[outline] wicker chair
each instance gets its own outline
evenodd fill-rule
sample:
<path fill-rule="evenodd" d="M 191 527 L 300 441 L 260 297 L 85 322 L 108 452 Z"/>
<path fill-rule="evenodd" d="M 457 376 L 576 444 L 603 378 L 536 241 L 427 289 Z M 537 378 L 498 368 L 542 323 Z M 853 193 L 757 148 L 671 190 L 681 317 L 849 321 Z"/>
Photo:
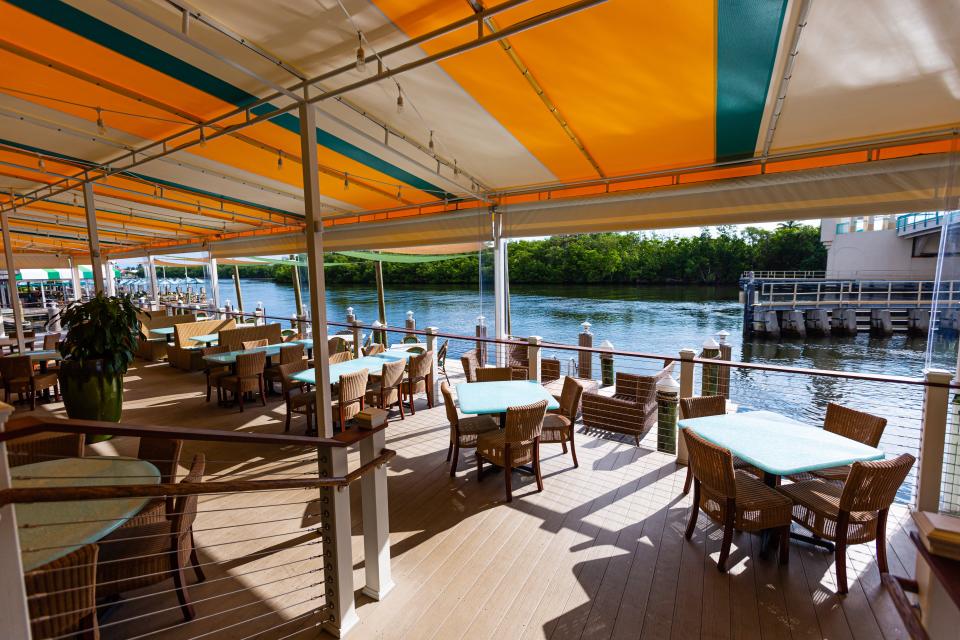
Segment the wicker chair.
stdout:
<path fill-rule="evenodd" d="M 460 417 L 450 387 L 446 382 L 442 382 L 440 388 L 443 399 L 447 417 L 450 425 L 450 443 L 448 448 L 447 461 L 451 462 L 450 475 L 455 476 L 459 460 L 460 448 L 476 448 L 479 435 L 486 432 L 497 431 L 499 427 L 496 420 L 490 416 L 482 415 L 467 417 Z"/>
<path fill-rule="evenodd" d="M 541 381 L 545 384 L 560 379 L 561 375 L 561 364 L 558 358 L 546 358 L 541 360 Z"/>
<path fill-rule="evenodd" d="M 789 531 L 791 519 L 791 503 L 784 496 L 754 477 L 742 471 L 735 471 L 731 451 L 715 445 L 702 438 L 689 429 L 682 429 L 689 455 L 689 465 L 694 475 L 694 489 L 693 504 L 685 535 L 688 540 L 692 535 L 701 509 L 711 520 L 723 527 L 723 537 L 717 567 L 721 572 L 725 572 L 734 530 L 752 532 L 776 528 L 779 536 L 779 562 L 785 565 L 789 560 Z"/>
<path fill-rule="evenodd" d="M 718 395 L 714 396 L 701 396 L 679 399 L 680 414 L 682 419 L 690 419 L 718 415 L 724 415 L 726 411 L 726 400 L 724 396 Z M 763 479 L 763 472 L 755 467 L 735 456 L 733 459 L 734 469 L 747 471 L 759 479 Z M 688 464 L 683 490 L 684 495 L 688 494 L 693 478 L 692 472 Z"/>
<path fill-rule="evenodd" d="M 122 593 L 157 583 L 173 578 L 184 620 L 191 620 L 196 616 L 187 591 L 186 569 L 189 565 L 194 571 L 199 582 L 205 580 L 195 548 L 192 525 L 196 517 L 198 495 L 181 495 L 176 498 L 171 518 L 135 526 L 123 526 L 101 540 L 96 592 L 98 599 L 114 597 Z M 204 454 L 197 454 L 194 458 L 189 472 L 180 484 L 202 482 L 205 466 Z"/>
<path fill-rule="evenodd" d="M 328 352 L 331 356 L 343 352 L 349 352 L 349 347 L 345 338 L 337 336 L 328 339 Z"/>
<path fill-rule="evenodd" d="M 478 481 L 482 479 L 483 461 L 486 460 L 504 468 L 506 501 L 512 502 L 512 469 L 521 465 L 532 464 L 536 477 L 538 492 L 543 491 L 539 449 L 541 431 L 547 405 L 546 399 L 532 404 L 508 408 L 505 429 L 481 433 L 477 441 L 477 459 Z"/>
<path fill-rule="evenodd" d="M 346 422 L 364 409 L 366 390 L 368 379 L 368 372 L 365 368 L 353 373 L 341 375 L 339 381 L 337 399 L 332 406 L 334 418 L 342 430 L 346 429 Z"/>
<path fill-rule="evenodd" d="M 447 357 L 449 340 L 445 340 L 438 351 L 437 358 L 437 368 L 444 376 L 447 382 L 449 383 L 449 376 L 446 370 L 446 359 Z"/>
<path fill-rule="evenodd" d="M 264 390 L 264 379 L 263 375 L 266 358 L 266 353 L 261 351 L 238 355 L 236 359 L 235 373 L 221 377 L 219 385 L 221 389 L 232 392 L 239 405 L 241 413 L 244 407 L 244 395 L 249 392 L 259 392 L 262 405 L 266 406 Z"/>
<path fill-rule="evenodd" d="M 53 387 L 55 400 L 59 402 L 59 392 L 58 375 L 55 371 L 42 374 L 35 373 L 31 357 L 27 355 L 0 358 L 0 374 L 5 393 L 5 401 L 9 404 L 11 394 L 16 393 L 22 398 L 24 393 L 28 394 L 31 410 L 35 410 L 37 394 L 46 389 Z"/>
<path fill-rule="evenodd" d="M 304 384 L 294 379 L 293 376 L 297 373 L 307 369 L 307 362 L 300 358 L 300 360 L 280 365 L 279 370 L 282 392 L 286 407 L 286 415 L 284 431 L 289 432 L 292 415 L 298 413 L 306 416 L 308 433 L 314 431 L 313 419 L 315 419 L 316 393 L 305 388 Z"/>
<path fill-rule="evenodd" d="M 419 338 L 415 335 L 407 335 L 403 337 L 401 342 L 404 344 L 415 344 L 419 343 Z"/>
<path fill-rule="evenodd" d="M 489 367 L 485 368 L 478 368 L 475 372 L 475 382 L 486 382 L 509 381 L 513 380 L 513 371 L 511 367 Z"/>
<path fill-rule="evenodd" d="M 521 368 L 525 370 L 529 369 L 529 348 L 527 344 L 519 344 L 511 346 L 507 356 L 509 366 Z"/>
<path fill-rule="evenodd" d="M 56 350 L 61 342 L 62 337 L 60 333 L 50 333 L 43 336 L 43 350 Z"/>
<path fill-rule="evenodd" d="M 476 382 L 476 378 L 475 373 L 480 367 L 477 350 L 472 348 L 463 354 L 460 359 L 464 374 L 467 382 Z"/>
<path fill-rule="evenodd" d="M 582 419 L 585 427 L 633 435 L 637 447 L 641 437 L 656 423 L 657 413 L 656 388 L 658 382 L 664 377 L 669 375 L 672 369 L 672 362 L 654 376 L 643 376 L 619 372 L 616 374 L 615 389 L 612 397 L 592 392 L 584 392 L 582 400 Z"/>
<path fill-rule="evenodd" d="M 96 598 L 97 563 L 99 550 L 97 545 L 91 544 L 79 548 L 60 558 L 24 574 L 24 582 L 28 598 L 32 637 L 37 640 L 64 637 L 92 640 L 99 638 Z M 7 580 L 14 580 L 13 576 L 7 575 Z"/>
<path fill-rule="evenodd" d="M 376 355 L 385 351 L 384 345 L 378 343 L 374 343 L 370 345 L 365 347 L 364 347 L 362 351 L 364 356 L 369 356 Z"/>
<path fill-rule="evenodd" d="M 353 354 L 348 351 L 340 351 L 342 352 L 331 353 L 328 361 L 330 365 L 338 364 L 340 363 L 349 361 L 353 359 Z"/>
<path fill-rule="evenodd" d="M 896 458 L 872 462 L 857 462 L 852 465 L 845 483 L 841 485 L 831 481 L 816 479 L 783 485 L 778 490 L 793 502 L 793 520 L 823 539 L 834 541 L 837 584 L 839 593 L 846 594 L 848 590 L 846 575 L 846 549 L 849 545 L 876 541 L 877 566 L 881 574 L 888 573 L 886 546 L 886 522 L 889 508 L 915 461 L 912 455 L 902 454 Z"/>
<path fill-rule="evenodd" d="M 824 425 L 825 430 L 874 447 L 878 446 L 887 423 L 886 419 L 868 413 L 855 410 L 830 402 L 827 407 Z M 849 465 L 811 471 L 808 475 L 826 480 L 842 483 L 846 480 L 851 468 Z M 790 478 L 797 482 L 809 479 L 798 475 Z"/>
<path fill-rule="evenodd" d="M 221 378 L 231 373 L 230 367 L 223 365 L 216 365 L 206 361 L 204 371 L 206 383 L 206 400 L 208 403 L 211 399 L 211 389 L 216 388 L 218 402 L 222 401 L 222 397 L 220 382 Z M 203 357 L 230 352 L 230 347 L 226 345 L 219 345 L 201 349 Z"/>
<path fill-rule="evenodd" d="M 84 457 L 84 434 L 40 434 L 39 435 L 16 439 L 6 442 L 9 467 L 13 467 L 67 457 Z"/>
<path fill-rule="evenodd" d="M 564 379 L 562 392 L 559 401 L 560 406 L 558 410 L 548 412 L 544 418 L 540 442 L 541 444 L 558 443 L 562 445 L 563 453 L 567 453 L 567 443 L 569 442 L 573 463 L 575 468 L 579 466 L 576 454 L 574 440 L 574 426 L 584 388 L 569 376 Z"/>
<path fill-rule="evenodd" d="M 367 393 L 367 403 L 385 410 L 396 404 L 399 408 L 401 420 L 405 419 L 403 403 L 402 383 L 407 363 L 403 360 L 385 363 L 382 368 L 382 373 L 376 380 L 371 382 L 371 386 Z"/>
<path fill-rule="evenodd" d="M 272 394 L 274 387 L 274 383 L 281 383 L 280 366 L 300 361 L 307 362 L 304 360 L 305 348 L 302 343 L 295 343 L 282 347 L 279 354 L 279 364 L 266 368 L 264 372 L 264 378 L 268 389 Z"/>
<path fill-rule="evenodd" d="M 407 370 L 407 378 L 402 385 L 402 394 L 409 398 L 411 415 L 415 415 L 415 395 L 422 392 L 426 394 L 428 405 L 431 409 L 434 405 L 432 380 L 433 374 L 433 351 L 427 351 L 419 355 L 410 358 Z"/>
<path fill-rule="evenodd" d="M 265 338 L 260 338 L 262 339 L 258 339 L 243 341 L 241 342 L 242 350 L 248 350 L 263 347 L 269 346 L 269 340 Z"/>

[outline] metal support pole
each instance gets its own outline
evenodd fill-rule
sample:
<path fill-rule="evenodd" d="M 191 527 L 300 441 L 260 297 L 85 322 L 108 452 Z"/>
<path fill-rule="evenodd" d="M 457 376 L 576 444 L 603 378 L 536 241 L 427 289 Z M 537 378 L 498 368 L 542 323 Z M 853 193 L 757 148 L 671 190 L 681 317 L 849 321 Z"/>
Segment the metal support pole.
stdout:
<path fill-rule="evenodd" d="M 506 273 L 507 245 L 506 241 L 502 236 L 502 215 L 494 211 L 493 216 L 494 246 L 494 286 L 495 302 L 494 335 L 496 339 L 501 340 L 507 337 L 506 320 Z M 501 343 L 495 346 L 497 366 L 505 366 L 505 352 Z"/>
<path fill-rule="evenodd" d="M 694 384 L 694 374 L 695 364 L 693 360 L 697 353 L 692 349 L 687 348 L 680 351 L 680 380 L 679 399 L 688 398 L 693 396 Z M 677 445 L 677 464 L 686 465 L 688 460 L 688 452 L 683 438 L 679 438 Z"/>
<path fill-rule="evenodd" d="M 105 264 L 105 276 L 106 292 L 108 296 L 116 296 L 116 280 L 114 276 L 114 269 L 112 261 L 106 259 Z"/>
<path fill-rule="evenodd" d="M 8 280 L 8 291 L 10 295 L 10 305 L 12 309 L 19 354 L 25 353 L 23 329 L 23 311 L 19 299 L 16 278 L 16 269 L 12 243 L 9 226 L 8 213 L 3 209 L 0 213 L 0 226 L 2 226 L 2 236 Z"/>
<path fill-rule="evenodd" d="M 917 489 L 916 506 L 918 510 L 933 512 L 939 511 L 949 400 L 950 389 L 946 386 L 926 386 L 922 414 L 922 423 L 919 466 L 917 476 Z M 951 372 L 939 369 L 925 370 L 926 382 L 938 385 L 948 385 L 953 377 Z"/>
<path fill-rule="evenodd" d="M 0 618 L 3 622 L 3 637 L 31 639 L 30 617 L 26 592 L 23 578 L 23 569 L 14 504 L 8 504 L 0 508 L 0 574 L 7 577 L 0 582 Z M 0 442 L 0 489 L 12 488 L 12 484 L 5 442 Z M 15 408 L 5 403 L 0 403 L 0 432 L 4 431 L 5 424 Z M 3 235 L 7 235 L 5 223 Z M 7 212 L 3 212 L 4 223 Z"/>
<path fill-rule="evenodd" d="M 155 260 L 154 256 L 150 255 L 146 266 L 147 270 L 147 275 L 151 299 L 153 303 L 158 303 L 160 298 L 160 291 L 157 276 Z"/>
<path fill-rule="evenodd" d="M 389 534 L 389 520 L 386 465 L 380 465 L 367 472 L 361 479 L 363 533 L 364 541 L 364 559 L 366 583 L 362 590 L 364 594 L 376 600 L 382 600 L 395 584 L 392 579 Z M 385 430 L 381 429 L 360 442 L 360 461 L 362 465 L 374 460 L 385 447 Z"/>
<path fill-rule="evenodd" d="M 355 319 L 355 320 L 351 322 L 351 329 L 353 340 L 352 351 L 354 358 L 359 358 L 362 354 L 362 325 L 361 321 Z"/>
<path fill-rule="evenodd" d="M 301 104 L 299 108 L 300 137 L 304 196 L 305 228 L 312 323 L 313 328 L 316 390 L 316 413 L 318 434 L 322 437 L 333 437 L 328 344 L 324 337 L 327 325 L 323 246 L 323 227 L 320 209 L 320 192 L 316 134 L 316 112 L 312 106 Z M 329 563 L 324 575 L 328 603 L 331 607 L 332 620 L 323 627 L 338 637 L 345 635 L 358 621 L 354 599 L 351 541 L 351 523 L 349 490 L 327 489 L 320 491 L 323 510 L 324 551 L 329 553 Z M 319 475 L 341 476 L 347 473 L 347 450 L 343 447 L 318 449 Z"/>
<path fill-rule="evenodd" d="M 71 256 L 69 262 L 71 274 L 71 284 L 73 291 L 73 300 L 79 302 L 82 298 L 81 282 L 80 273 L 80 268 Z"/>
<path fill-rule="evenodd" d="M 535 382 L 540 383 L 542 379 L 542 336 L 528 336 L 528 379 Z"/>
<path fill-rule="evenodd" d="M 431 326 L 424 329 L 427 334 L 426 339 L 427 350 L 432 353 L 431 371 L 429 383 L 432 387 L 430 398 L 437 398 L 439 394 L 439 387 L 438 354 L 437 335 L 439 332 L 439 328 Z"/>
<path fill-rule="evenodd" d="M 241 313 L 244 311 L 243 302 L 240 279 L 238 266 L 234 264 L 233 277 L 234 283 L 236 296 L 237 300 L 237 308 Z M 242 321 L 242 315 L 241 318 Z"/>
<path fill-rule="evenodd" d="M 218 266 L 216 258 L 215 259 L 211 252 L 208 256 L 208 266 L 211 292 L 211 296 L 207 304 L 213 309 L 219 309 L 221 299 L 219 285 Z"/>
<path fill-rule="evenodd" d="M 296 313 L 298 317 L 304 314 L 299 268 L 295 263 L 292 267 L 292 278 L 295 300 Z"/>
<path fill-rule="evenodd" d="M 378 319 L 382 326 L 387 324 L 385 302 L 383 272 L 382 261 L 377 261 L 374 263 L 375 269 L 376 285 L 377 293 L 378 315 Z"/>
<path fill-rule="evenodd" d="M 88 234 L 93 279 L 96 294 L 101 294 L 105 292 L 104 280 L 103 263 L 100 252 L 99 236 L 97 226 L 95 202 L 92 181 L 83 184 L 83 192 Z"/>

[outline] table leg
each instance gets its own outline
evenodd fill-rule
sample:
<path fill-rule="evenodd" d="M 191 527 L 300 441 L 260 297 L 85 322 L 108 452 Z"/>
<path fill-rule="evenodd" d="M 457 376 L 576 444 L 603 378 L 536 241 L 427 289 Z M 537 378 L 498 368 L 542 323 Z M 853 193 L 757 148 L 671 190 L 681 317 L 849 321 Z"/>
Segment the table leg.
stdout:
<path fill-rule="evenodd" d="M 817 546 L 831 552 L 835 550 L 834 544 L 815 535 L 810 535 L 794 531 L 791 524 L 790 535 L 790 539 Z M 777 542 L 776 530 L 768 529 L 762 531 L 761 555 L 765 557 L 769 555 L 771 551 L 776 551 L 774 543 Z M 778 486 L 780 478 L 774 474 L 764 473 L 764 482 L 767 486 L 774 487 Z"/>

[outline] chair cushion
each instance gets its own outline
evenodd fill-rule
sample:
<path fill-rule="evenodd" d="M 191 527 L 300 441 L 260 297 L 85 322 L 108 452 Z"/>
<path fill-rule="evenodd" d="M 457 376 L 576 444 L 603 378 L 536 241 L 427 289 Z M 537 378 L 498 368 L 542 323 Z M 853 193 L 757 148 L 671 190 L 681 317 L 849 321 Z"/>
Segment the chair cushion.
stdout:
<path fill-rule="evenodd" d="M 573 431 L 571 421 L 565 416 L 553 413 L 548 413 L 544 418 L 541 435 L 541 443 L 554 443 L 565 442 L 571 439 Z"/>
<path fill-rule="evenodd" d="M 482 415 L 468 417 L 461 417 L 459 420 L 459 430 L 461 434 L 479 434 L 498 430 L 499 428 L 496 420 L 490 416 Z"/>
<path fill-rule="evenodd" d="M 478 438 L 477 445 L 478 454 L 491 462 L 500 466 L 505 466 L 505 457 L 506 431 L 498 429 L 499 430 L 482 433 Z M 532 463 L 533 457 L 533 442 L 528 443 L 511 443 L 511 460 L 512 466 L 522 465 Z"/>
<path fill-rule="evenodd" d="M 838 467 L 834 467 L 822 469 L 810 472 L 812 476 L 833 482 L 845 482 L 851 469 L 851 466 L 840 466 Z"/>
<path fill-rule="evenodd" d="M 819 536 L 832 540 L 836 540 L 836 526 L 839 513 L 840 498 L 843 491 L 843 486 L 832 482 L 817 479 L 782 485 L 778 490 L 793 502 L 793 519 Z M 851 543 L 864 542 L 875 539 L 877 512 L 851 512 L 847 532 L 847 540 Z"/>

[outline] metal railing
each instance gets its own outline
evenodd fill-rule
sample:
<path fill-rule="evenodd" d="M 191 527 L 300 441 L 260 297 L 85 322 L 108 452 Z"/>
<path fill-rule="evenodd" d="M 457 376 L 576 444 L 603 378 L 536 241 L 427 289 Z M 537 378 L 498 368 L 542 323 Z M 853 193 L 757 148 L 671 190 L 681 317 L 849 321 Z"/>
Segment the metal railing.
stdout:
<path fill-rule="evenodd" d="M 898 234 L 911 233 L 916 231 L 939 226 L 952 222 L 955 218 L 957 212 L 938 212 L 933 212 L 911 213 L 898 216 L 896 222 L 896 229 Z"/>
<path fill-rule="evenodd" d="M 867 308 L 914 307 L 930 307 L 935 301 L 941 305 L 952 306 L 960 302 L 960 281 L 950 280 L 940 282 L 939 287 L 935 281 L 853 280 L 827 280 L 820 282 L 799 282 L 787 283 L 765 282 L 755 292 L 751 303 L 756 306 L 781 307 L 863 307 Z"/>
<path fill-rule="evenodd" d="M 741 279 L 782 279 L 786 280 L 801 279 L 817 279 L 824 278 L 827 273 L 823 270 L 762 270 L 758 271 L 746 271 L 741 274 Z"/>

